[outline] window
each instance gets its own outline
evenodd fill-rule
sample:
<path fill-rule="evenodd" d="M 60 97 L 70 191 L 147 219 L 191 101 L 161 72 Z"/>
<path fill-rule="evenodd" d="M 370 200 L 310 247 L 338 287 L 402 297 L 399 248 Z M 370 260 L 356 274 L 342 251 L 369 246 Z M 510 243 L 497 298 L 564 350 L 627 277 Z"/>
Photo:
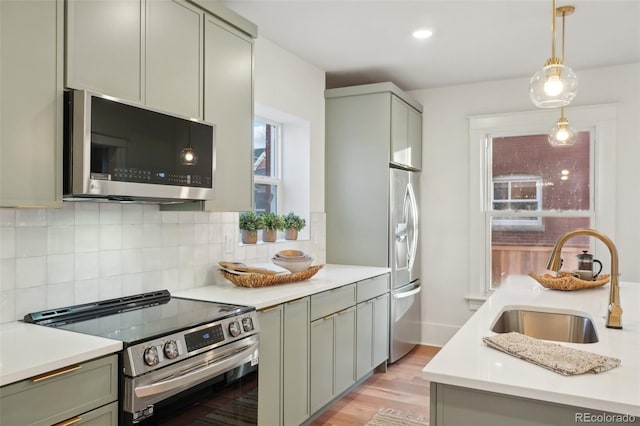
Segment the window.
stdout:
<path fill-rule="evenodd" d="M 494 177 L 492 183 L 493 187 L 491 204 L 494 211 L 541 211 L 542 178 L 538 176 L 516 175 L 503 175 Z M 514 218 L 502 217 L 496 217 L 494 220 L 494 227 L 500 227 L 513 230 L 529 230 L 533 228 L 539 229 L 543 219 L 539 216 L 527 216 Z"/>
<path fill-rule="evenodd" d="M 281 126 L 263 119 L 254 119 L 253 144 L 253 157 L 254 191 L 255 209 L 256 213 L 268 212 L 279 213 L 279 197 L 281 193 L 280 153 L 281 145 L 280 140 Z"/>
<path fill-rule="evenodd" d="M 307 225 L 301 231 L 297 240 L 306 240 L 310 239 L 311 219 L 310 207 L 311 163 L 311 127 L 309 121 L 265 105 L 256 102 L 255 107 L 253 145 L 254 200 L 256 213 L 271 212 L 278 214 L 285 214 L 292 212 L 305 219 Z"/>
<path fill-rule="evenodd" d="M 468 297 L 472 307 L 513 275 L 526 275 L 531 272 L 544 274 L 549 255 L 559 236 L 572 229 L 588 227 L 598 229 L 613 238 L 615 213 L 612 208 L 615 197 L 615 183 L 611 172 L 615 167 L 615 106 L 576 108 L 566 112 L 573 126 L 579 129 L 578 139 L 572 147 L 553 147 L 548 144 L 546 133 L 557 118 L 555 110 L 470 118 L 470 200 L 472 208 L 470 219 L 470 284 Z M 576 255 L 583 250 L 597 251 L 593 239 L 576 237 L 567 242 L 563 251 L 563 270 L 577 269 Z"/>

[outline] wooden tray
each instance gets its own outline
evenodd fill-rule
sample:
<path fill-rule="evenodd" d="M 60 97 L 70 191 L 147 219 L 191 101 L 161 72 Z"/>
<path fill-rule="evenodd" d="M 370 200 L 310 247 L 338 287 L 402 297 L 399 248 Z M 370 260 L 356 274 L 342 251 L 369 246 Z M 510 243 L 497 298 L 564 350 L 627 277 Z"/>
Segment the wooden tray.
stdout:
<path fill-rule="evenodd" d="M 567 291 L 578 290 L 597 287 L 601 286 L 609 282 L 610 275 L 606 274 L 602 274 L 597 277 L 597 280 L 592 281 L 588 281 L 575 277 L 571 273 L 560 271 L 556 277 L 549 274 L 546 274 L 542 276 L 532 273 L 527 274 L 540 283 L 543 287 L 551 289 Z"/>
<path fill-rule="evenodd" d="M 309 279 L 317 273 L 325 264 L 310 266 L 307 270 L 295 273 L 269 275 L 253 273 L 238 274 L 234 274 L 219 268 L 220 273 L 228 280 L 237 286 L 246 287 L 263 287 L 282 284 L 304 281 Z"/>

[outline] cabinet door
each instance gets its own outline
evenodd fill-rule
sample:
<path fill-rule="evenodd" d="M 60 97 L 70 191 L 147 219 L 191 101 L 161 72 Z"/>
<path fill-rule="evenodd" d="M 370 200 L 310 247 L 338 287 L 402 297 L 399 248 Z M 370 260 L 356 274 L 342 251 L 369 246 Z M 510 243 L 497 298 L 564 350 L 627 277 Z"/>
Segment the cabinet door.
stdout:
<path fill-rule="evenodd" d="M 409 165 L 410 161 L 410 154 L 408 148 L 408 126 L 409 108 L 404 102 L 395 96 L 391 95 L 391 161 L 398 164 L 405 165 Z"/>
<path fill-rule="evenodd" d="M 374 299 L 357 304 L 357 308 L 356 357 L 356 378 L 359 380 L 372 370 L 373 366 L 372 354 L 373 344 L 373 307 Z"/>
<path fill-rule="evenodd" d="M 410 107 L 408 107 L 408 130 L 407 134 L 409 154 L 409 165 L 414 168 L 418 169 L 422 169 L 422 114 Z"/>
<path fill-rule="evenodd" d="M 335 315 L 319 319 L 311 323 L 311 344 L 310 367 L 310 400 L 312 413 L 316 412 L 332 399 L 333 395 L 334 363 L 334 323 Z"/>
<path fill-rule="evenodd" d="M 356 309 L 353 305 L 352 307 L 336 314 L 334 323 L 335 349 L 334 382 L 333 396 L 337 396 L 355 383 L 355 349 L 356 315 Z"/>
<path fill-rule="evenodd" d="M 67 0 L 66 5 L 66 86 L 70 88 L 85 89 L 140 103 L 143 102 L 142 88 L 143 66 L 142 53 L 143 39 L 143 0 Z"/>
<path fill-rule="evenodd" d="M 310 415 L 309 406 L 309 370 L 310 300 L 308 296 L 285 304 L 284 309 L 285 316 L 284 329 L 283 381 L 284 395 L 283 401 L 284 425 L 298 425 L 304 422 Z"/>
<path fill-rule="evenodd" d="M 205 120 L 216 125 L 216 165 L 214 185 L 216 190 L 216 199 L 205 203 L 205 210 L 244 211 L 253 210 L 253 42 L 250 38 L 244 37 L 225 24 L 208 15 L 205 18 L 205 35 L 204 114 Z"/>
<path fill-rule="evenodd" d="M 62 207 L 62 93 L 63 1 L 0 1 L 0 94 L 0 188 L 0 207 L 26 206 L 33 207 Z"/>
<path fill-rule="evenodd" d="M 372 353 L 372 368 L 376 367 L 388 359 L 389 343 L 389 294 L 384 294 L 373 301 L 373 330 Z"/>
<path fill-rule="evenodd" d="M 422 115 L 416 110 L 394 95 L 391 95 L 391 154 L 392 162 L 418 169 L 421 169 L 422 145 Z"/>
<path fill-rule="evenodd" d="M 146 2 L 146 57 L 145 87 L 146 104 L 151 107 L 193 118 L 202 118 L 203 38 L 203 12 L 181 0 L 155 0 Z"/>
<path fill-rule="evenodd" d="M 258 420 L 259 424 L 278 426 L 282 424 L 282 336 L 284 313 L 282 305 L 257 312 L 260 329 L 258 382 Z"/>

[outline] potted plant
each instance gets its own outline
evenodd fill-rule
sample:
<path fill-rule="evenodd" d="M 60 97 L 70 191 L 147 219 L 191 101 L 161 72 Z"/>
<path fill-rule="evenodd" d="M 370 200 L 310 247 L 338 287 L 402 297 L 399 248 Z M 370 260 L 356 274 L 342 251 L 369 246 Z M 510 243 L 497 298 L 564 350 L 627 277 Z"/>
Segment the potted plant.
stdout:
<path fill-rule="evenodd" d="M 306 223 L 304 219 L 296 215 L 292 211 L 286 215 L 283 216 L 285 235 L 285 240 L 297 240 L 298 236 L 298 232 L 305 227 Z"/>
<path fill-rule="evenodd" d="M 252 211 L 250 212 L 244 212 L 240 214 L 239 219 L 239 227 L 241 231 L 242 239 L 242 243 L 247 244 L 255 244 L 257 241 L 257 232 L 260 227 L 261 222 L 258 216 Z"/>
<path fill-rule="evenodd" d="M 262 240 L 265 242 L 275 242 L 276 240 L 278 230 L 284 230 L 284 222 L 282 217 L 272 212 L 268 213 L 263 213 L 259 216 L 260 226 L 262 230 Z"/>

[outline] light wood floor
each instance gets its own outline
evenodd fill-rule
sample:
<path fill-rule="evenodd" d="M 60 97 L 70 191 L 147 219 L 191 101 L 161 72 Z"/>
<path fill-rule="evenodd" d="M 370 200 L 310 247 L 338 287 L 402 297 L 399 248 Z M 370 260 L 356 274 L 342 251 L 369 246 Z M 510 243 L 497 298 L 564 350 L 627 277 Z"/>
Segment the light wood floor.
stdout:
<path fill-rule="evenodd" d="M 360 386 L 338 401 L 321 415 L 310 425 L 347 426 L 365 425 L 380 408 L 391 408 L 416 416 L 421 415 L 429 418 L 429 382 L 421 377 L 421 370 L 434 356 L 440 348 L 428 346 L 417 346 L 411 352 L 395 363 L 390 365 L 386 373 L 375 373 Z"/>

